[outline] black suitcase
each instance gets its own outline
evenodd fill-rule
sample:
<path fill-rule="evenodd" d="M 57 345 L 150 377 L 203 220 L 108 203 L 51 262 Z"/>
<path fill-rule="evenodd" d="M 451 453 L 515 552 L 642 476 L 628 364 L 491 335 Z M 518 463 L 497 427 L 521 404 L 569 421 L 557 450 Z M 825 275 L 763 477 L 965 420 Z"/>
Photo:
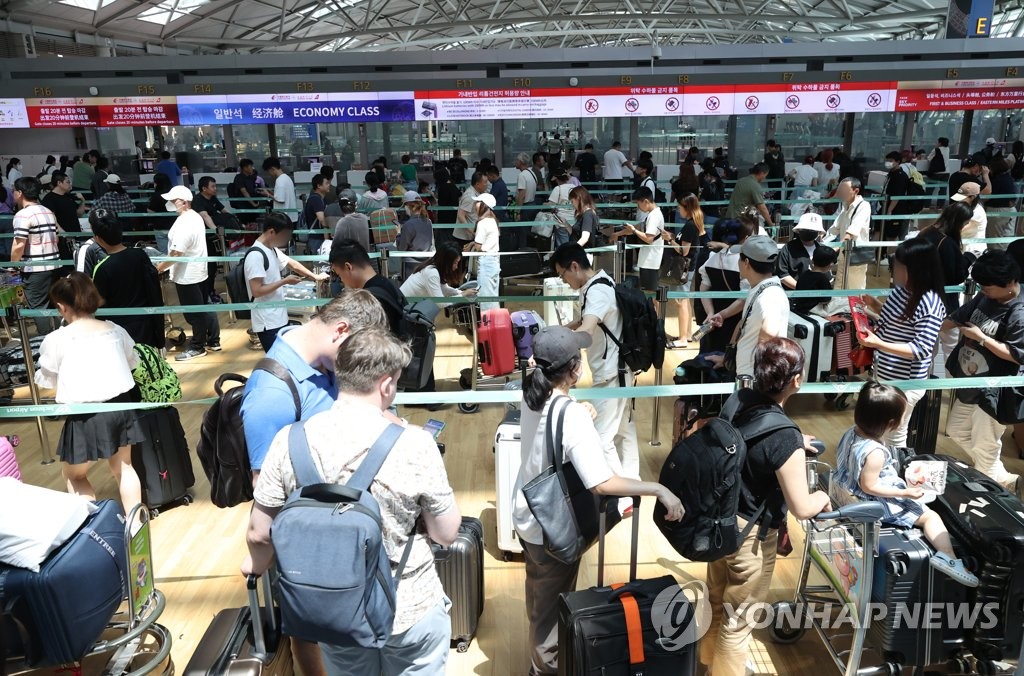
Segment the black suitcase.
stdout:
<path fill-rule="evenodd" d="M 607 586 L 603 584 L 605 520 L 602 508 L 599 529 L 598 586 L 588 589 L 562 594 L 559 600 L 558 663 L 560 676 L 636 676 L 693 676 L 696 671 L 697 640 L 694 611 L 675 578 L 669 575 L 647 580 L 636 580 L 636 573 L 640 512 L 639 498 L 634 498 L 629 582 Z M 672 589 L 666 594 L 671 600 L 659 612 L 672 620 L 673 635 L 664 638 L 654 624 L 656 612 L 652 612 L 656 600 L 666 601 L 662 593 Z"/>
<path fill-rule="evenodd" d="M 948 614 L 936 614 L 940 621 L 915 622 L 927 604 L 950 604 L 954 609 L 967 600 L 968 588 L 951 580 L 931 566 L 930 558 L 936 551 L 919 530 L 884 527 L 879 532 L 878 551 L 873 575 L 872 602 L 886 605 L 887 611 L 882 618 L 872 617 L 868 632 L 868 643 L 881 652 L 885 661 L 905 666 L 922 667 L 943 663 L 963 649 L 965 634 L 964 629 L 953 627 Z"/>
<path fill-rule="evenodd" d="M 1024 504 L 1014 495 L 985 475 L 953 457 L 941 455 L 925 455 L 916 459 L 945 460 L 948 464 L 946 489 L 930 506 L 940 515 L 952 537 L 963 546 L 958 554 L 968 562 L 968 566 L 979 578 L 981 586 L 969 592 L 968 601 L 978 604 L 996 604 L 998 623 L 978 623 L 968 634 L 968 644 L 975 656 L 984 660 L 1014 659 L 1020 654 L 1024 632 L 1024 539 Z"/>
<path fill-rule="evenodd" d="M 458 652 L 466 652 L 477 631 L 484 604 L 484 557 L 483 526 L 478 518 L 464 517 L 456 540 L 450 547 L 444 548 L 434 545 L 435 563 L 442 586 L 452 603 L 450 611 L 452 642 Z"/>
<path fill-rule="evenodd" d="M 248 605 L 238 608 L 222 610 L 214 617 L 184 669 L 183 676 L 292 676 L 294 672 L 289 639 L 280 634 L 279 616 L 274 606 L 269 575 L 263 577 L 264 595 L 264 609 L 260 605 L 257 578 L 251 575 L 247 581 Z"/>
<path fill-rule="evenodd" d="M 925 390 L 925 394 L 916 404 L 909 422 L 906 446 L 918 453 L 934 453 L 936 449 L 942 403 L 942 390 L 938 389 Z"/>
<path fill-rule="evenodd" d="M 91 650 L 111 621 L 127 592 L 124 581 L 128 580 L 124 514 L 118 501 L 106 500 L 98 503 L 99 511 L 89 516 L 77 533 L 46 559 L 38 572 L 0 564 L 0 667 L 5 658 L 21 658 L 28 666 L 61 665 L 79 661 Z"/>
<path fill-rule="evenodd" d="M 189 504 L 192 500 L 191 490 L 195 483 L 192 461 L 187 441 L 178 412 L 173 406 L 140 411 L 139 420 L 147 441 L 135 445 L 132 450 L 132 464 L 140 479 L 142 486 L 143 500 L 149 509 L 152 517 L 156 517 L 161 508 L 179 503 Z"/>
<path fill-rule="evenodd" d="M 510 252 L 500 257 L 500 275 L 503 278 L 507 277 L 540 276 L 544 268 L 544 260 L 536 248 L 524 248 Z"/>
<path fill-rule="evenodd" d="M 24 361 L 24 354 L 22 341 L 12 342 L 0 350 L 0 386 L 7 387 L 14 387 L 28 384 L 27 370 Z M 29 340 L 34 365 L 38 365 L 41 344 L 45 336 L 36 336 Z"/>

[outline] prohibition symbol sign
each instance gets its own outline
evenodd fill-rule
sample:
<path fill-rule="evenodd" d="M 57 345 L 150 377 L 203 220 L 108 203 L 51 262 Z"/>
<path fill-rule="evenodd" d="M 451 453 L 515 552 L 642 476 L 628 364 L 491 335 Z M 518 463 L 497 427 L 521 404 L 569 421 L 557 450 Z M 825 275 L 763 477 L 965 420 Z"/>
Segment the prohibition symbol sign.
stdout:
<path fill-rule="evenodd" d="M 720 101 L 718 97 L 712 96 L 706 100 L 706 109 L 713 111 L 718 110 L 720 106 Z"/>
<path fill-rule="evenodd" d="M 665 106 L 668 111 L 674 111 L 678 110 L 679 106 L 679 100 L 675 97 L 670 97 L 665 101 Z"/>
<path fill-rule="evenodd" d="M 588 113 L 595 113 L 599 108 L 599 103 L 595 98 L 591 98 L 586 100 L 585 104 L 585 108 Z"/>
<path fill-rule="evenodd" d="M 789 95 L 786 100 L 786 107 L 791 110 L 796 109 L 800 104 L 800 98 L 795 95 Z"/>
<path fill-rule="evenodd" d="M 830 108 L 836 108 L 840 105 L 841 101 L 840 95 L 835 94 L 831 94 L 826 100 L 826 105 Z"/>
<path fill-rule="evenodd" d="M 877 93 L 871 93 L 867 98 L 867 103 L 869 107 L 875 108 L 879 106 L 882 101 L 882 97 Z"/>
<path fill-rule="evenodd" d="M 625 102 L 625 107 L 627 111 L 632 112 L 636 112 L 639 107 L 639 101 L 635 98 L 628 98 Z"/>
<path fill-rule="evenodd" d="M 759 101 L 758 97 L 754 96 L 748 96 L 745 102 L 745 106 L 747 109 L 752 111 L 757 109 L 759 105 Z"/>

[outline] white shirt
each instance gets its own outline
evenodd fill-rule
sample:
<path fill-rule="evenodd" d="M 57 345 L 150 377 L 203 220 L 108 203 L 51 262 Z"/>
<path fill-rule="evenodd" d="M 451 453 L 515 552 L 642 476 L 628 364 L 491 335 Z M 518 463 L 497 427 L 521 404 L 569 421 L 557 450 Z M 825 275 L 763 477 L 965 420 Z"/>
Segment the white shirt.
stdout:
<path fill-rule="evenodd" d="M 543 531 L 530 510 L 521 488 L 545 470 L 549 463 L 546 454 L 547 414 L 555 397 L 551 397 L 540 412 L 534 411 L 524 404 L 521 416 L 521 467 L 515 483 L 513 513 L 513 523 L 517 532 L 524 541 L 538 545 L 543 545 Z M 567 406 L 560 397 L 558 407 L 566 406 L 562 429 L 561 450 L 556 445 L 555 452 L 562 451 L 563 462 L 571 463 L 586 488 L 592 488 L 612 478 L 613 474 L 604 458 L 601 441 L 590 415 L 580 403 L 570 402 Z"/>
<path fill-rule="evenodd" d="M 408 297 L 434 297 L 432 298 L 459 296 L 463 295 L 459 290 L 442 282 L 438 269 L 434 265 L 430 265 L 412 274 L 404 281 L 400 288 L 402 294 Z M 438 307 L 445 307 L 448 303 L 438 303 Z"/>
<path fill-rule="evenodd" d="M 298 218 L 297 207 L 297 202 L 293 180 L 287 174 L 283 173 L 275 178 L 273 198 L 274 200 L 274 209 L 284 211 L 285 213 L 292 222 L 296 222 Z"/>
<path fill-rule="evenodd" d="M 793 172 L 794 180 L 794 186 L 811 186 L 818 179 L 819 173 L 815 167 L 807 164 L 802 164 Z"/>
<path fill-rule="evenodd" d="M 623 167 L 627 160 L 624 154 L 619 149 L 611 148 L 604 155 L 603 178 L 606 180 L 621 180 L 623 177 Z"/>
<path fill-rule="evenodd" d="M 661 235 L 665 225 L 663 215 L 660 208 L 656 207 L 645 214 L 644 230 L 645 234 L 655 237 L 652 244 L 643 245 L 639 251 L 638 264 L 641 269 L 649 269 L 660 270 L 664 249 L 664 240 Z"/>
<path fill-rule="evenodd" d="M 60 328 L 46 336 L 41 344 L 38 368 L 35 375 L 35 382 L 42 387 L 56 388 L 56 402 L 63 404 L 105 402 L 132 389 L 136 385 L 131 372 L 138 364 L 133 340 L 123 328 L 109 321 L 78 320 Z"/>
<path fill-rule="evenodd" d="M 613 286 L 602 283 L 594 283 L 599 277 L 612 281 L 605 271 L 600 271 L 586 284 L 579 290 L 580 302 L 583 316 L 595 316 L 615 337 L 621 337 L 623 328 L 622 317 L 617 305 Z M 619 350 L 615 342 L 608 339 L 601 327 L 596 327 L 593 333 L 591 346 L 586 349 L 587 359 L 591 372 L 593 384 L 600 385 L 618 377 Z"/>
<path fill-rule="evenodd" d="M 524 204 L 532 204 L 536 196 L 537 182 L 536 177 L 530 168 L 519 172 L 516 187 L 517 195 L 519 190 L 524 190 Z"/>
<path fill-rule="evenodd" d="M 265 285 L 273 284 L 281 280 L 281 263 L 276 249 L 256 241 L 253 246 L 266 254 L 269 265 L 264 270 L 264 258 L 257 252 L 248 252 L 245 258 L 244 276 L 249 294 L 257 304 L 285 300 L 284 288 L 280 287 L 271 293 L 258 297 L 254 297 L 250 281 L 260 277 Z M 267 308 L 257 308 L 251 310 L 251 322 L 253 331 L 257 332 L 282 327 L 288 324 L 287 308 L 283 307 Z"/>
<path fill-rule="evenodd" d="M 981 237 L 983 238 L 987 236 L 987 213 L 979 200 L 974 206 L 971 220 L 966 224 L 962 230 L 961 235 L 964 240 L 968 239 Z M 965 243 L 964 250 L 973 254 L 979 255 L 987 249 L 986 243 Z"/>
<path fill-rule="evenodd" d="M 458 227 L 452 230 L 452 236 L 463 241 L 473 240 L 474 236 L 474 230 L 476 226 L 478 218 L 477 203 L 474 199 L 482 193 L 477 192 L 473 185 L 469 185 L 460 198 L 459 211 L 466 213 L 465 227 Z"/>
<path fill-rule="evenodd" d="M 569 200 L 569 194 L 574 187 L 568 183 L 554 187 L 547 201 L 560 206 L 558 206 L 555 211 L 565 222 L 572 224 L 575 222 L 575 210 L 572 206 Z"/>
<path fill-rule="evenodd" d="M 736 367 L 738 375 L 753 375 L 754 370 L 753 356 L 762 332 L 774 337 L 785 337 L 790 313 L 789 301 L 777 277 L 772 276 L 750 289 L 741 314 L 741 324 L 743 328 L 737 343 Z M 757 297 L 755 302 L 754 297 L 762 287 L 766 287 Z M 747 316 L 745 324 L 742 317 Z M 751 313 L 747 317 L 748 307 Z"/>
<path fill-rule="evenodd" d="M 656 194 L 656 188 L 657 188 L 655 180 L 651 176 L 647 176 L 640 183 L 639 187 L 646 187 L 651 191 L 652 197 Z M 643 221 L 647 214 L 638 208 L 636 212 L 635 220 L 639 222 Z"/>
<path fill-rule="evenodd" d="M 178 215 L 168 234 L 169 250 L 178 252 L 185 257 L 207 257 L 206 230 L 205 223 L 200 215 L 191 208 Z M 169 269 L 170 278 L 172 282 L 183 285 L 199 283 L 207 279 L 208 274 L 207 262 L 203 261 L 174 263 Z"/>
<path fill-rule="evenodd" d="M 474 237 L 474 241 L 481 246 L 481 251 L 485 253 L 499 253 L 499 229 L 497 221 L 492 217 L 488 216 L 480 219 L 476 224 L 476 229 Z"/>
<path fill-rule="evenodd" d="M 831 170 L 827 169 L 824 163 L 819 162 L 814 164 L 814 168 L 817 170 L 818 178 L 818 185 L 826 189 L 830 181 L 838 181 L 840 169 L 838 163 L 834 162 L 833 161 Z"/>
<path fill-rule="evenodd" d="M 824 241 L 830 241 L 841 239 L 846 234 L 850 234 L 859 245 L 870 241 L 871 205 L 865 202 L 861 196 L 857 195 L 849 206 L 841 201 L 834 221 L 827 234 Z"/>

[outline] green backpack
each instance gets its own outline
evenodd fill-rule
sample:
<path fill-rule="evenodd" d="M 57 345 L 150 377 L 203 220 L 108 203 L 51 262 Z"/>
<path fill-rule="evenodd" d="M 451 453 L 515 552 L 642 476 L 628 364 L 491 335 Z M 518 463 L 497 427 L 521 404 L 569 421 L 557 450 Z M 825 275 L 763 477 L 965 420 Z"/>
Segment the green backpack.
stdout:
<path fill-rule="evenodd" d="M 132 372 L 133 377 L 140 390 L 142 402 L 171 403 L 180 400 L 182 396 L 181 384 L 177 375 L 157 349 L 149 345 L 136 343 L 134 348 L 138 357 L 139 364 Z"/>

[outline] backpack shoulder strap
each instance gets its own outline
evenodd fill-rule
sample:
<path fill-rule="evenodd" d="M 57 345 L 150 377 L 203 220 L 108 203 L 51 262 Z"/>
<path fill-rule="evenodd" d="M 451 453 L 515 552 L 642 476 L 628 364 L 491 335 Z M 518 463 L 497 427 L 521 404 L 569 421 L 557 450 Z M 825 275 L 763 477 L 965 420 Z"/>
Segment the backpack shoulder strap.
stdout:
<path fill-rule="evenodd" d="M 360 490 L 367 490 L 397 441 L 405 429 L 400 425 L 391 422 L 370 448 L 365 458 L 347 482 L 346 486 Z"/>
<path fill-rule="evenodd" d="M 290 460 L 294 470 L 298 488 L 319 483 L 323 483 L 324 479 L 314 464 L 304 427 L 304 422 L 296 422 L 289 427 L 288 447 Z"/>
<path fill-rule="evenodd" d="M 587 295 L 594 284 L 600 284 L 612 287 L 614 291 L 615 283 L 606 277 L 595 277 L 584 293 L 581 305 L 581 310 L 586 308 Z"/>
<path fill-rule="evenodd" d="M 293 378 L 288 370 L 279 361 L 269 358 L 261 358 L 254 367 L 254 370 L 260 370 L 269 373 L 280 380 L 286 383 L 292 395 L 295 408 L 295 421 L 298 422 L 301 418 L 301 401 L 300 396 Z"/>

